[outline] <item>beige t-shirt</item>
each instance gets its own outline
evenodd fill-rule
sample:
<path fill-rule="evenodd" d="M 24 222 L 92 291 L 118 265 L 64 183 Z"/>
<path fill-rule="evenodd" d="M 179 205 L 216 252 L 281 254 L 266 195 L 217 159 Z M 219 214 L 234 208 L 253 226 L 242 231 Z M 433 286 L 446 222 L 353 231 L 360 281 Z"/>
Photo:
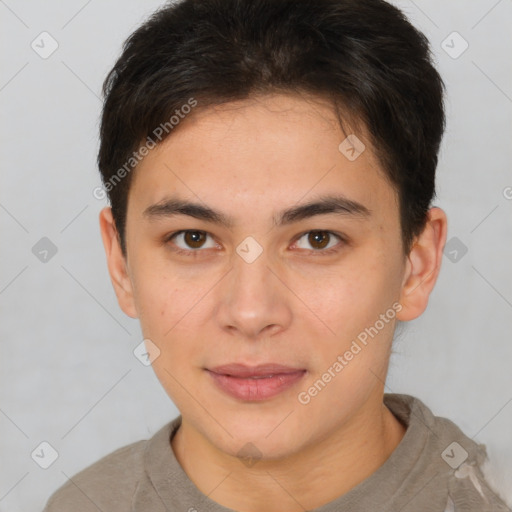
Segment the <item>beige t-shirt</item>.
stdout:
<path fill-rule="evenodd" d="M 407 428 L 403 439 L 383 465 L 369 477 L 345 494 L 311 512 L 512 512 L 491 488 L 485 480 L 480 467 L 487 457 L 485 446 L 470 439 L 450 420 L 435 416 L 418 398 L 401 394 L 384 394 L 384 403 Z M 182 421 L 180 416 L 159 430 L 150 440 L 137 442 L 115 451 L 74 476 L 50 497 L 44 512 L 234 512 L 210 499 L 197 488 L 184 471 L 175 457 L 170 441 Z"/>

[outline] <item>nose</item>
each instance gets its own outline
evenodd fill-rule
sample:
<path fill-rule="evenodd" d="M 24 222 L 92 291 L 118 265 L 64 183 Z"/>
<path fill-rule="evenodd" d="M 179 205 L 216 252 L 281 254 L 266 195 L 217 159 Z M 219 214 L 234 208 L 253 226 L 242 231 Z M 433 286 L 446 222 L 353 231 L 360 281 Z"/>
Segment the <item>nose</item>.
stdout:
<path fill-rule="evenodd" d="M 263 251 L 261 255 L 254 261 L 248 262 L 238 255 L 234 256 L 232 269 L 227 275 L 218 291 L 219 295 L 219 301 L 216 311 L 217 319 L 222 330 L 228 331 L 229 334 L 252 340 L 272 336 L 288 328 L 292 320 L 291 299 L 293 295 L 283 282 L 283 276 Z"/>

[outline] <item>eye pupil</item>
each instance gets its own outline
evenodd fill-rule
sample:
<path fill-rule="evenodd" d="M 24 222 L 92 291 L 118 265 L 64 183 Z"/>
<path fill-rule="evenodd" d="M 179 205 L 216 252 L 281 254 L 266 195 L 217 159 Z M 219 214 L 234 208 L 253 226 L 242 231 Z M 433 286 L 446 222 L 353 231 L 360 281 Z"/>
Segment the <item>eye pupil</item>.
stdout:
<path fill-rule="evenodd" d="M 321 231 L 313 231 L 309 234 L 308 239 L 309 243 L 314 247 L 321 249 L 328 245 L 329 241 L 329 235 L 327 232 Z M 315 244 L 319 244 L 321 246 L 315 246 Z"/>
<path fill-rule="evenodd" d="M 185 233 L 184 234 L 184 239 L 187 245 L 194 248 L 199 248 L 204 243 L 205 235 L 203 232 L 197 231 L 189 231 Z"/>

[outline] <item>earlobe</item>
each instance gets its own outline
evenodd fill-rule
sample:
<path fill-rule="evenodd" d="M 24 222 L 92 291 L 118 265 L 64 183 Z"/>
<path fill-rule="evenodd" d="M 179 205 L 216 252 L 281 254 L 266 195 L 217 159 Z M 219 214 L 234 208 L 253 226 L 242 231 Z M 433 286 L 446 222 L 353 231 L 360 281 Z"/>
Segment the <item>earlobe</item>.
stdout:
<path fill-rule="evenodd" d="M 126 259 L 122 252 L 117 231 L 111 209 L 110 207 L 106 207 L 101 210 L 99 217 L 100 229 L 107 260 L 108 269 L 115 292 L 120 306 L 124 313 L 133 318 L 137 318 L 138 316 L 135 306 L 133 291 L 133 286 L 128 271 Z"/>
<path fill-rule="evenodd" d="M 400 299 L 402 310 L 397 314 L 397 318 L 402 321 L 412 320 L 420 316 L 427 307 L 429 297 L 437 280 L 440 271 L 444 246 L 446 241 L 447 225 L 446 215 L 442 209 L 435 207 L 429 210 L 427 223 L 423 231 L 415 241 L 407 259 Z"/>

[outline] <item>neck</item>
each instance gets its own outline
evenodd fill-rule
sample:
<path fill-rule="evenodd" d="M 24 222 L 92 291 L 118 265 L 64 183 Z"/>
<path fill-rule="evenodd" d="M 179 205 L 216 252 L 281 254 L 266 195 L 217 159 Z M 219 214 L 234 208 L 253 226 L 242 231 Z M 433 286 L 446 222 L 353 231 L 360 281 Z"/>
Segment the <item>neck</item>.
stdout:
<path fill-rule="evenodd" d="M 381 398 L 371 407 L 366 407 L 350 424 L 338 429 L 327 438 L 284 459 L 274 460 L 260 460 L 250 467 L 243 465 L 239 459 L 220 451 L 184 420 L 172 440 L 172 447 L 180 465 L 201 492 L 224 507 L 249 512 L 291 512 L 314 509 L 332 501 L 346 493 L 370 476 L 386 461 L 405 435 L 405 428 L 383 404 Z"/>

